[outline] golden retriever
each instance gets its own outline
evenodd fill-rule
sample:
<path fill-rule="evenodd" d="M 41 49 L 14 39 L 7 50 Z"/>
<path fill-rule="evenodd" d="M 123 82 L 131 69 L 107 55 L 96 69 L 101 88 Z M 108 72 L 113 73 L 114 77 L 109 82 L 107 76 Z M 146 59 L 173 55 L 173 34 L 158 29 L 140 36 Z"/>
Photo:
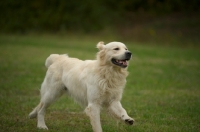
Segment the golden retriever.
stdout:
<path fill-rule="evenodd" d="M 109 113 L 113 114 L 117 118 L 130 125 L 134 124 L 134 119 L 128 116 L 126 110 L 122 106 L 120 102 L 122 95 L 126 82 L 126 78 L 128 74 L 127 70 L 128 62 L 131 58 L 131 53 L 123 43 L 119 42 L 111 42 L 105 45 L 103 42 L 99 42 L 96 47 L 100 50 L 98 51 L 96 60 L 87 60 L 83 61 L 76 58 L 71 58 L 67 55 L 51 54 L 46 60 L 45 64 L 48 69 L 45 77 L 41 87 L 41 98 L 40 102 L 36 107 L 29 115 L 30 118 L 34 118 L 37 117 L 37 128 L 48 129 L 45 123 L 44 118 L 45 112 L 48 107 L 57 99 L 64 93 L 66 93 L 76 101 L 85 107 L 85 113 L 89 116 L 92 127 L 94 132 L 102 132 L 100 120 L 100 112 L 103 107 L 107 109 Z"/>

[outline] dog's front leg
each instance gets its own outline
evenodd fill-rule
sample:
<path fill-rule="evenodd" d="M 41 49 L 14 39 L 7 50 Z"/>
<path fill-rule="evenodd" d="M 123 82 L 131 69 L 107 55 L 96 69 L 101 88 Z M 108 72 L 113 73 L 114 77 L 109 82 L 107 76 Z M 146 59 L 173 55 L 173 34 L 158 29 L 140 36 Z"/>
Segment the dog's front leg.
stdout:
<path fill-rule="evenodd" d="M 114 101 L 114 103 L 113 101 L 109 107 L 108 106 L 108 111 L 116 117 L 120 119 L 126 123 L 127 124 L 132 125 L 134 123 L 134 119 L 133 119 L 130 117 L 128 115 L 125 109 L 124 109 L 119 101 Z"/>
<path fill-rule="evenodd" d="M 87 108 L 85 110 L 86 114 L 90 117 L 90 121 L 94 132 L 102 132 L 101 124 L 100 119 L 100 106 L 95 104 L 89 104 Z"/>

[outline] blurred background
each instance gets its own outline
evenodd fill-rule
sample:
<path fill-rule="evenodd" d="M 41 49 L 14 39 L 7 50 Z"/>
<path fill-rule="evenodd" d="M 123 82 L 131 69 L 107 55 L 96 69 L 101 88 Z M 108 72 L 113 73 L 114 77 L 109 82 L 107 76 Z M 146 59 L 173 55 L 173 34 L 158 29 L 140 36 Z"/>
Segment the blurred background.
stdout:
<path fill-rule="evenodd" d="M 113 35 L 119 37 L 123 40 L 132 40 L 141 42 L 156 43 L 168 45 L 177 44 L 177 40 L 183 45 L 191 45 L 189 46 L 198 45 L 200 38 L 200 7 L 199 9 L 200 1 L 198 0 L 142 0 L 83 0 L 34 0 L 30 1 L 24 0 L 5 0 L 0 2 L 0 26 L 1 24 L 0 32 L 3 33 L 22 34 L 39 33 L 62 34 L 79 34 L 106 35 L 104 36 Z"/>

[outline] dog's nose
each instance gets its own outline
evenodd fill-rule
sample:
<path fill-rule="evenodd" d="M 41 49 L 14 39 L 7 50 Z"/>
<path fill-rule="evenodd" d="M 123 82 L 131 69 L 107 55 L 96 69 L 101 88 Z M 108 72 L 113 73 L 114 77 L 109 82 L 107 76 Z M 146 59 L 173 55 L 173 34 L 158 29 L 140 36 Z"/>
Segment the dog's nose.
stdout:
<path fill-rule="evenodd" d="M 127 51 L 126 54 L 126 56 L 131 56 L 133 54 L 129 51 Z"/>
<path fill-rule="evenodd" d="M 127 59 L 130 59 L 132 54 L 130 51 L 127 51 L 125 54 Z"/>

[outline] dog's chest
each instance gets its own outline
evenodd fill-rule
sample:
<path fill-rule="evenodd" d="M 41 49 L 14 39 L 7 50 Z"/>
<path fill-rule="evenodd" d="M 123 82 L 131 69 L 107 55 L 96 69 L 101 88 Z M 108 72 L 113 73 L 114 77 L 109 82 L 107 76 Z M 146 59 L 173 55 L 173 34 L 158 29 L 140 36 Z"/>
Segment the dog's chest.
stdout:
<path fill-rule="evenodd" d="M 122 83 L 116 83 L 112 85 L 108 84 L 110 85 L 104 85 L 100 91 L 101 91 L 100 94 L 100 101 L 102 105 L 108 105 L 112 102 L 116 100 L 120 100 L 121 99 L 124 86 L 124 84 Z"/>
<path fill-rule="evenodd" d="M 100 97 L 100 101 L 99 99 L 101 105 L 104 106 L 109 106 L 109 104 L 110 104 L 114 101 L 122 99 L 121 98 L 121 94 L 123 93 L 119 91 L 117 92 L 111 92 L 113 93 L 107 92 L 103 93 Z"/>

